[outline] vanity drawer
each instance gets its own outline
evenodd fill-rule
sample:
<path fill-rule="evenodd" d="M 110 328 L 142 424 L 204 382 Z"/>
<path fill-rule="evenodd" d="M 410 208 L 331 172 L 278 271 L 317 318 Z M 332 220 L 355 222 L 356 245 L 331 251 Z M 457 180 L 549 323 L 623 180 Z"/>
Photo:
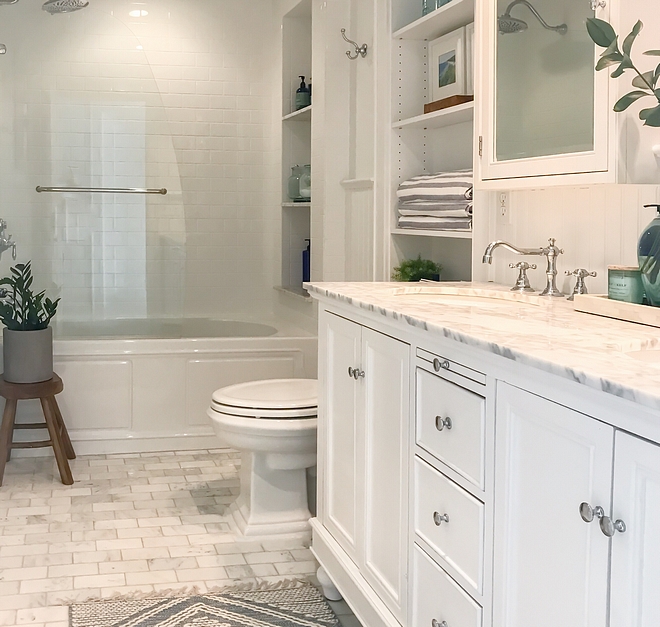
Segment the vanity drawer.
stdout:
<path fill-rule="evenodd" d="M 413 551 L 413 573 L 412 624 L 416 627 L 432 627 L 446 623 L 448 627 L 480 627 L 482 623 L 482 609 L 473 599 L 436 564 L 432 560 L 425 552 L 415 545 Z"/>
<path fill-rule="evenodd" d="M 479 593 L 483 592 L 483 568 L 484 504 L 418 457 L 414 459 L 414 528 L 416 535 L 422 539 L 464 579 L 465 583 Z"/>
<path fill-rule="evenodd" d="M 484 468 L 485 430 L 485 399 L 479 395 L 422 369 L 418 367 L 416 375 L 416 403 L 416 441 L 418 445 L 442 461 L 481 489 L 485 489 Z"/>

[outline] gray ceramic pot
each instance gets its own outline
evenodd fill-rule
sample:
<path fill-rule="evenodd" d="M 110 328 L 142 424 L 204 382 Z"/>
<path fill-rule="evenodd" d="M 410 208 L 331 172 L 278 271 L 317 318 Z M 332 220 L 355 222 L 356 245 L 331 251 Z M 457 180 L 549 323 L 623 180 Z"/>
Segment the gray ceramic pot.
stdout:
<path fill-rule="evenodd" d="M 6 328 L 3 331 L 3 342 L 4 376 L 5 381 L 13 383 L 36 383 L 53 379 L 53 342 L 52 327 L 43 330 L 33 331 L 13 331 Z"/>

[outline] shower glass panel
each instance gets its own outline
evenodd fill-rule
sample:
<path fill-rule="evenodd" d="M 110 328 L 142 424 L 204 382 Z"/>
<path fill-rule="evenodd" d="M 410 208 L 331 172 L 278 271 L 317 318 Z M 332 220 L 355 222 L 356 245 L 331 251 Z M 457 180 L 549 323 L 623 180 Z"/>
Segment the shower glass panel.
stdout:
<path fill-rule="evenodd" d="M 93 321 L 181 317 L 183 313 L 185 245 L 186 237 L 177 162 L 161 96 L 141 44 L 128 27 L 109 12 L 89 7 L 67 15 L 43 13 L 41 3 L 21 2 L 0 9 L 0 38 L 8 48 L 0 64 L 0 211 L 18 245 L 18 262 L 32 259 L 36 281 L 52 297 L 62 298 L 55 328 L 56 335 L 76 335 L 76 326 L 93 336 Z M 74 188 L 165 188 L 167 195 L 85 193 Z M 36 186 L 73 188 L 65 193 L 36 193 Z M 0 263 L 0 272 L 5 275 L 11 262 L 7 254 Z"/>
<path fill-rule="evenodd" d="M 496 51 L 496 160 L 503 161 L 586 152 L 594 150 L 594 110 L 595 48 L 586 31 L 586 19 L 594 15 L 588 3 L 571 0 L 498 0 L 498 29 Z"/>

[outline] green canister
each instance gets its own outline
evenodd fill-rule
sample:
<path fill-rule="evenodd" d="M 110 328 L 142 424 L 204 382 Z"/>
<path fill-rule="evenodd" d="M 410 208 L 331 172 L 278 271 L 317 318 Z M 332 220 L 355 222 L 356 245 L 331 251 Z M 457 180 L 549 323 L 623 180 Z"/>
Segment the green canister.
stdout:
<path fill-rule="evenodd" d="M 644 299 L 644 289 L 642 281 L 640 269 L 634 266 L 608 266 L 608 298 L 611 299 L 631 303 L 642 304 Z"/>

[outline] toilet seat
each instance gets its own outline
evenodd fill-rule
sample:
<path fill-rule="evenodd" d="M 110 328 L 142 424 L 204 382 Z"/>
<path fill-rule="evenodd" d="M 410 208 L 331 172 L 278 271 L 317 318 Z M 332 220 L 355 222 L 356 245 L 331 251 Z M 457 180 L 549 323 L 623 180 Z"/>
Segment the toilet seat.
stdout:
<path fill-rule="evenodd" d="M 211 409 L 216 412 L 228 415 L 260 419 L 293 419 L 316 418 L 318 402 L 317 397 L 317 379 L 275 379 L 273 380 L 256 381 L 229 386 L 216 391 L 212 396 Z"/>

